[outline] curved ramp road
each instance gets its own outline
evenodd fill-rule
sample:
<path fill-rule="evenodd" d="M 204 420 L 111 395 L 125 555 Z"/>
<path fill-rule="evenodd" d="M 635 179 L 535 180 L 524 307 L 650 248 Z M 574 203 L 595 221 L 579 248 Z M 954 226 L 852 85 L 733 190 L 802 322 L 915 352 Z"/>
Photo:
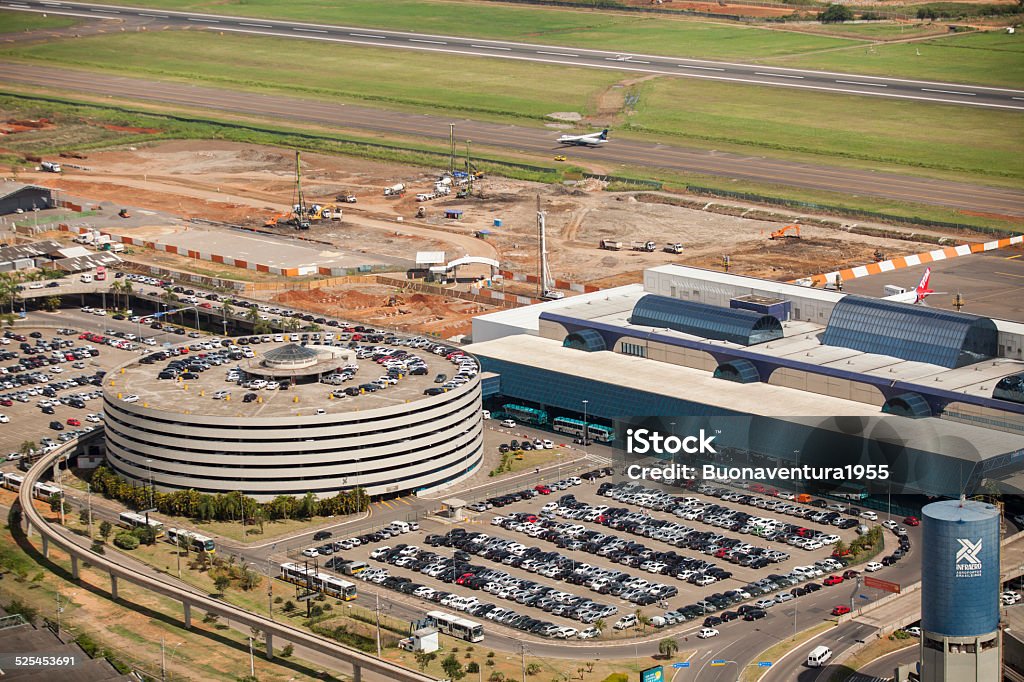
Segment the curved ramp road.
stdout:
<path fill-rule="evenodd" d="M 43 539 L 43 552 L 46 556 L 50 544 L 56 545 L 72 556 L 72 574 L 77 580 L 79 573 L 79 562 L 87 561 L 91 566 L 110 575 L 113 595 L 116 599 L 117 581 L 123 580 L 183 603 L 185 611 L 185 627 L 190 627 L 192 607 L 215 613 L 246 626 L 258 629 L 267 635 L 267 655 L 272 656 L 273 640 L 289 642 L 329 656 L 352 668 L 354 682 L 361 682 L 363 672 L 380 682 L 434 682 L 434 677 L 402 667 L 291 626 L 198 593 L 184 584 L 145 568 L 139 568 L 132 559 L 95 554 L 87 545 L 88 540 L 46 522 L 34 506 L 31 492 L 34 485 L 45 471 L 56 464 L 58 460 L 77 446 L 76 440 L 71 442 L 41 458 L 27 472 L 19 493 L 19 501 L 27 527 L 40 533 Z"/>
<path fill-rule="evenodd" d="M 826 166 L 614 138 L 614 132 L 608 144 L 595 148 L 571 148 L 572 161 L 652 167 L 819 190 L 1014 216 L 1024 216 L 1024 191 L 862 170 Z M 60 68 L 0 62 L 0 83 L 20 83 L 57 89 L 62 93 L 79 92 L 132 100 L 153 102 L 321 124 L 343 129 L 372 131 L 392 135 L 448 142 L 450 118 L 385 110 L 276 95 L 250 93 Z M 510 125 L 461 120 L 457 124 L 459 136 L 493 148 L 549 154 L 560 148 L 555 131 Z"/>
<path fill-rule="evenodd" d="M 406 49 L 540 62 L 571 66 L 668 75 L 752 84 L 1002 109 L 1024 110 L 1024 90 L 1018 90 L 774 67 L 587 49 L 440 35 L 422 34 L 268 19 L 45 0 L 0 0 L 0 8 L 111 19 L 140 19 L 164 24 L 244 34 L 253 34 L 389 48 Z"/>

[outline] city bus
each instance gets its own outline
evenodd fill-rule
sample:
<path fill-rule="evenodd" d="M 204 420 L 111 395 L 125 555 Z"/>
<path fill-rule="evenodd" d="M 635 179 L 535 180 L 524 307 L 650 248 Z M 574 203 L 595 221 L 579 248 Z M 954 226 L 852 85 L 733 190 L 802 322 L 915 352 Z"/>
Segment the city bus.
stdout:
<path fill-rule="evenodd" d="M 2 484 L 4 488 L 14 491 L 18 491 L 25 478 L 17 473 L 4 473 Z"/>
<path fill-rule="evenodd" d="M 439 632 L 471 642 L 481 642 L 484 638 L 483 626 L 479 623 L 455 615 L 437 611 L 428 611 L 426 615 L 427 624 L 437 628 Z"/>
<path fill-rule="evenodd" d="M 347 601 L 354 600 L 357 596 L 357 590 L 355 584 L 332 575 L 316 572 L 313 568 L 291 563 L 285 563 L 280 565 L 279 579 Z"/>
<path fill-rule="evenodd" d="M 106 280 L 107 276 L 106 269 L 104 265 L 97 265 L 95 273 L 95 281 L 101 281 Z"/>
<path fill-rule="evenodd" d="M 506 404 L 501 407 L 508 418 L 515 419 L 518 423 L 537 425 L 543 425 L 548 423 L 548 413 L 544 410 L 513 404 Z"/>
<path fill-rule="evenodd" d="M 143 527 L 147 526 L 146 516 L 132 512 L 122 512 L 119 516 L 119 522 L 126 527 L 131 528 Z M 148 526 L 154 530 L 156 537 L 162 537 L 165 531 L 164 524 L 158 521 L 150 519 L 148 522 Z"/>
<path fill-rule="evenodd" d="M 213 539 L 190 531 L 174 528 L 168 528 L 165 540 L 173 545 L 180 546 L 180 538 L 186 538 L 190 550 L 202 553 L 213 553 L 215 550 L 215 544 Z"/>
<path fill-rule="evenodd" d="M 557 417 L 552 422 L 552 426 L 555 431 L 572 435 L 576 437 L 582 437 L 584 430 L 584 421 L 566 417 Z M 614 429 L 610 427 L 588 422 L 586 428 L 590 440 L 605 443 L 614 441 Z"/>
<path fill-rule="evenodd" d="M 45 501 L 49 501 L 53 495 L 58 495 L 63 498 L 63 491 L 58 487 L 53 485 L 40 482 L 37 482 L 33 487 L 33 496 L 37 499 Z"/>
<path fill-rule="evenodd" d="M 597 424 L 588 424 L 587 427 L 590 438 L 595 441 L 603 443 L 610 443 L 615 439 L 614 428 Z"/>

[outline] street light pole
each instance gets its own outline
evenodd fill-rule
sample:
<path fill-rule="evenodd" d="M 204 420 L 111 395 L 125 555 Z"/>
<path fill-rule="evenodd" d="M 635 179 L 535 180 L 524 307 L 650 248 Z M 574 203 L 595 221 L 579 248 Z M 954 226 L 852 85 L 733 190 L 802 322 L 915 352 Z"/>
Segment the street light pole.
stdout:
<path fill-rule="evenodd" d="M 583 435 L 584 455 L 587 456 L 588 452 L 587 450 L 589 442 L 588 413 L 588 406 L 589 400 L 586 399 L 582 400 L 584 416 L 583 429 Z"/>

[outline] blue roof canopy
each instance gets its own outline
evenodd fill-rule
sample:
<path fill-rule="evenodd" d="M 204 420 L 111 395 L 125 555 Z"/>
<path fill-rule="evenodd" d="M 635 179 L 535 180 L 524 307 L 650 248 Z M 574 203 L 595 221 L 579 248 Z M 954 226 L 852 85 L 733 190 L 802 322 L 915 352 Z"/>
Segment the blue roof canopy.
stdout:
<path fill-rule="evenodd" d="M 707 339 L 727 341 L 746 346 L 753 345 L 781 338 L 783 334 L 782 324 L 776 317 L 742 309 L 726 308 L 695 302 L 648 294 L 640 299 L 635 305 L 630 319 L 631 324 L 667 328 Z"/>
<path fill-rule="evenodd" d="M 599 332 L 591 329 L 585 329 L 571 333 L 564 338 L 562 347 L 566 347 L 589 352 L 602 351 L 607 350 L 606 344 Z"/>
<path fill-rule="evenodd" d="M 850 295 L 846 295 L 835 305 L 822 339 L 822 344 L 953 368 L 975 363 L 996 356 L 999 331 L 990 319 L 967 314 L 886 300 Z"/>

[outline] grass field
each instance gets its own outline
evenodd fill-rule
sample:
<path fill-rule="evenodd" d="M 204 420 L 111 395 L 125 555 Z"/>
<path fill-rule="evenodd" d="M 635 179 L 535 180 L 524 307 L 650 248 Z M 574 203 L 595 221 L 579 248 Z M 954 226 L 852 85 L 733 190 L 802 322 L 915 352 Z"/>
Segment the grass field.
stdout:
<path fill-rule="evenodd" d="M 479 58 L 452 58 L 445 55 L 325 44 L 311 51 L 307 42 L 288 39 L 192 33 L 130 34 L 84 38 L 74 41 L 49 43 L 0 51 L 3 57 L 34 60 L 180 80 L 206 82 L 241 89 L 273 89 L 297 95 L 343 101 L 364 101 L 505 116 L 539 118 L 568 107 L 586 114 L 591 95 L 624 77 L 616 71 L 569 69 L 548 65 Z M 517 84 L 544 83 L 544 88 L 513 87 Z"/>
<path fill-rule="evenodd" d="M 948 32 L 944 25 L 931 23 L 911 24 L 878 22 L 859 24 L 827 24 L 805 25 L 800 26 L 798 30 L 811 32 L 824 35 L 841 36 L 874 40 L 893 40 L 913 38 L 927 36 L 945 36 Z"/>
<path fill-rule="evenodd" d="M 922 59 L 910 60 L 917 44 L 870 48 L 874 39 L 897 39 L 900 28 L 891 25 L 827 26 L 826 35 L 786 30 L 785 26 L 767 27 L 739 25 L 732 23 L 602 11 L 543 8 L 470 2 L 403 0 L 381 3 L 371 0 L 349 0 L 343 4 L 325 0 L 298 0 L 284 4 L 276 0 L 113 0 L 123 4 L 252 16 L 443 34 L 457 34 L 556 45 L 586 47 L 701 58 L 750 61 L 799 60 L 791 65 L 851 72 L 876 73 L 942 81 L 1021 86 L 1024 62 L 1015 48 L 1005 55 L 1003 48 L 947 53 L 946 43 L 957 45 L 968 35 L 942 36 L 921 47 Z M 1003 36 L 1019 44 L 1024 37 L 994 33 L 993 43 Z"/>
<path fill-rule="evenodd" d="M 881 44 L 854 47 L 807 56 L 795 56 L 767 58 L 766 62 L 774 65 L 798 68 L 809 68 L 962 83 L 976 83 L 1015 88 L 1024 87 L 1024 35 L 1017 33 L 1012 35 L 1001 32 L 959 34 L 907 43 Z"/>
<path fill-rule="evenodd" d="M 785 89 L 668 78 L 645 82 L 639 88 L 640 97 L 635 114 L 628 119 L 629 129 L 665 136 L 721 142 L 784 151 L 954 171 L 977 176 L 1023 177 L 1024 131 L 1019 113 L 840 95 L 803 91 L 796 100 L 792 92 Z"/>
<path fill-rule="evenodd" d="M 0 10 L 0 35 L 20 32 L 28 30 L 65 28 L 74 24 L 78 21 L 72 17 L 49 16 L 44 17 L 43 14 L 17 11 Z"/>

